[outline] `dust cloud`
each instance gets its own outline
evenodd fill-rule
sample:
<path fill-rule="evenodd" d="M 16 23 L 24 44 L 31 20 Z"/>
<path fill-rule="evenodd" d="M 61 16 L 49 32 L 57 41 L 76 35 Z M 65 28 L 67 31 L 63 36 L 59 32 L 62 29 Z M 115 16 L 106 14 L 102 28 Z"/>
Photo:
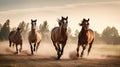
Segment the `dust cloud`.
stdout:
<path fill-rule="evenodd" d="M 120 45 L 115 45 L 99 44 L 93 44 L 93 46 L 89 55 L 88 57 L 87 54 L 88 46 L 86 49 L 84 53 L 83 58 L 92 59 L 104 59 L 108 57 L 109 56 L 120 56 L 120 52 L 119 54 L 120 49 Z M 48 42 L 41 42 L 39 47 L 37 51 L 38 52 L 34 52 L 34 56 L 33 57 L 37 56 L 41 58 L 50 58 L 55 59 L 57 56 L 57 54 L 53 45 L 52 42 L 46 43 Z M 71 43 L 67 43 L 64 49 L 64 52 L 61 58 L 62 59 L 78 59 L 76 56 L 76 50 L 77 44 Z M 0 42 L 0 54 L 11 54 L 11 55 L 15 53 L 16 50 L 14 45 L 14 47 L 9 47 L 9 42 L 7 41 L 2 41 L 4 42 Z M 28 42 L 27 41 L 23 43 L 23 47 L 22 52 L 17 55 L 26 55 L 24 56 L 30 55 L 31 51 L 30 53 L 30 46 Z M 79 54 L 81 54 L 82 48 L 81 46 L 80 49 Z"/>

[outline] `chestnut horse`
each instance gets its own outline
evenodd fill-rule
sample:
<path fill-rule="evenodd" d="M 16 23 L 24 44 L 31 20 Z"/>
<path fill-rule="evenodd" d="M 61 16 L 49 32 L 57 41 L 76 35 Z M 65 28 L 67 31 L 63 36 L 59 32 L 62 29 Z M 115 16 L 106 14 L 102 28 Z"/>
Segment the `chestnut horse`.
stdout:
<path fill-rule="evenodd" d="M 31 51 L 32 56 L 34 54 L 33 51 L 37 51 L 38 48 L 41 41 L 41 34 L 40 33 L 36 31 L 36 21 L 38 20 L 32 20 L 31 18 L 31 31 L 29 32 L 28 39 L 30 45 Z M 32 45 L 33 44 L 35 45 Z"/>
<path fill-rule="evenodd" d="M 20 29 L 21 30 L 20 28 L 17 28 L 17 31 L 11 31 L 8 38 L 9 38 L 9 46 L 10 48 L 13 43 L 13 48 L 15 43 L 16 47 L 16 52 L 18 55 L 18 45 L 20 45 L 19 53 L 20 51 L 21 53 L 23 40 L 22 37 Z"/>
<path fill-rule="evenodd" d="M 67 29 L 68 21 L 68 17 L 64 18 L 63 16 L 61 20 L 59 18 L 58 21 L 59 27 L 56 27 L 52 29 L 51 34 L 51 39 L 55 48 L 56 52 L 57 50 L 57 56 L 58 54 L 57 60 L 59 60 L 61 56 L 62 55 L 63 55 L 64 48 L 66 44 L 67 40 Z"/>
<path fill-rule="evenodd" d="M 84 19 L 83 19 L 81 24 L 79 25 L 83 27 L 82 28 L 78 36 L 78 45 L 76 51 L 77 49 L 77 57 L 79 57 L 79 48 L 81 45 L 83 49 L 81 53 L 81 57 L 83 57 L 84 51 L 86 49 L 87 45 L 89 45 L 88 52 L 88 56 L 91 49 L 94 39 L 94 34 L 93 30 L 89 29 L 89 18 L 88 20 Z"/>

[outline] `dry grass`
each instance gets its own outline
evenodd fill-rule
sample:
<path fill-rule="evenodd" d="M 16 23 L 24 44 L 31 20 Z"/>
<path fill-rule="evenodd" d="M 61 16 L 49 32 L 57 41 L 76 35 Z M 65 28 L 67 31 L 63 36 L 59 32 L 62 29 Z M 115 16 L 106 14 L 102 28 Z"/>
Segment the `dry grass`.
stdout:
<path fill-rule="evenodd" d="M 48 43 L 42 42 L 38 50 L 38 52 L 36 52 L 34 56 L 31 56 L 30 53 L 30 48 L 28 42 L 24 43 L 22 52 L 17 55 L 14 54 L 15 50 L 15 46 L 14 48 L 9 48 L 8 45 L 8 41 L 4 41 L 6 42 L 0 42 L 0 67 L 120 67 L 120 51 L 119 53 L 120 49 L 120 45 L 114 45 L 116 46 L 112 45 L 101 44 L 97 45 L 99 44 L 94 44 L 91 51 L 89 56 L 87 56 L 87 49 L 84 54 L 84 58 L 83 59 L 79 58 L 77 58 L 75 54 L 76 54 L 76 48 L 77 44 L 67 44 L 65 47 L 64 53 L 62 57 L 59 61 L 55 59 L 56 57 L 56 52 L 53 45 L 51 44 L 53 43 Z M 81 47 L 80 50 L 82 49 Z"/>

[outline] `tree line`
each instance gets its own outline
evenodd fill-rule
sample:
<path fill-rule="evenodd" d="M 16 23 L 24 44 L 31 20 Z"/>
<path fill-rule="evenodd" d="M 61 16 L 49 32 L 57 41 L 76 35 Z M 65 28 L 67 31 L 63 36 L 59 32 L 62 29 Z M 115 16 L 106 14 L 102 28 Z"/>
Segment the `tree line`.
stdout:
<path fill-rule="evenodd" d="M 118 31 L 115 27 L 111 27 L 107 26 L 100 35 L 96 30 L 95 33 L 95 42 L 94 43 L 98 44 L 102 43 L 109 44 L 120 44 L 120 37 Z M 2 24 L 4 25 L 0 24 L 0 41 L 8 40 L 8 36 L 11 30 L 16 30 L 16 27 L 12 28 L 10 26 L 10 21 L 8 18 L 4 24 Z M 41 32 L 42 36 L 42 40 L 44 41 L 48 40 L 46 41 L 51 41 L 50 34 L 49 26 L 47 21 L 45 21 L 41 24 L 39 24 L 39 27 L 38 32 Z M 27 37 L 28 33 L 30 30 L 29 26 L 30 24 L 23 21 L 19 23 L 18 27 L 20 27 L 22 31 L 22 34 L 25 40 L 27 40 Z M 74 37 L 71 33 L 72 31 L 70 27 L 69 26 L 67 32 L 68 30 L 68 42 L 73 43 L 71 42 L 77 43 L 79 31 L 77 29 L 74 33 Z"/>

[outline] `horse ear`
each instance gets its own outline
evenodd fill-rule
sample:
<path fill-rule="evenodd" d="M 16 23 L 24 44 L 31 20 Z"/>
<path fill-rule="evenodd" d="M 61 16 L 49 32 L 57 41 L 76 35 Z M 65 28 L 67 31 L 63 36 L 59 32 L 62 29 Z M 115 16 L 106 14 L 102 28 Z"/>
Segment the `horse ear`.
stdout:
<path fill-rule="evenodd" d="M 33 22 L 33 19 L 31 19 L 31 22 Z"/>
<path fill-rule="evenodd" d="M 63 15 L 62 18 L 63 19 L 64 19 Z"/>
<path fill-rule="evenodd" d="M 84 21 L 87 19 L 83 18 L 83 22 Z"/>
<path fill-rule="evenodd" d="M 89 21 L 89 17 L 88 20 L 86 21 Z"/>
<path fill-rule="evenodd" d="M 65 18 L 68 19 L 68 16 Z"/>

